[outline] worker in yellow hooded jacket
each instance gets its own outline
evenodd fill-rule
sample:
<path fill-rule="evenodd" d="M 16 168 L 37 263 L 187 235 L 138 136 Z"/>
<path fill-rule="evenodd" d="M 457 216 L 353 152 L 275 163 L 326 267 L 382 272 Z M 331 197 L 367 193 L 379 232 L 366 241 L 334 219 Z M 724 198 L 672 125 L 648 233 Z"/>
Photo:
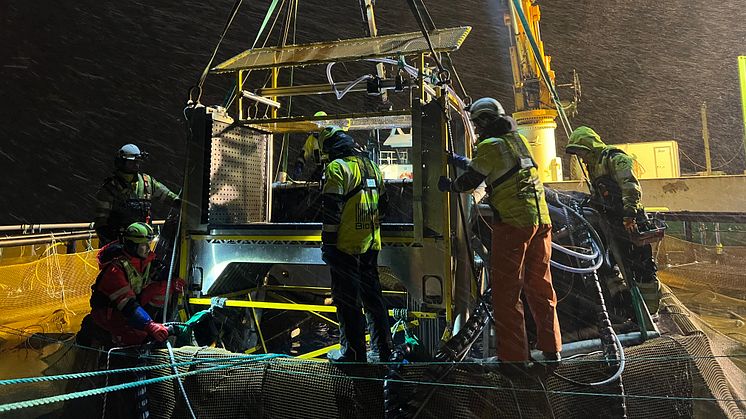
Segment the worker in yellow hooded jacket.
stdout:
<path fill-rule="evenodd" d="M 378 255 L 381 248 L 380 222 L 386 211 L 388 202 L 382 174 L 379 167 L 365 155 L 357 151 L 355 141 L 338 126 L 328 126 L 319 135 L 323 153 L 330 157 L 324 171 L 324 183 L 322 195 L 322 258 L 330 267 L 332 297 L 337 310 L 340 334 L 340 349 L 331 351 L 326 355 L 330 360 L 338 362 L 365 362 L 369 359 L 387 361 L 391 353 L 390 336 L 387 307 L 383 297 L 378 271 Z M 366 353 L 365 342 L 366 321 L 361 310 L 361 304 L 368 316 L 371 345 L 371 354 Z"/>
<path fill-rule="evenodd" d="M 579 157 L 587 169 L 592 186 L 592 202 L 601 213 L 605 215 L 611 227 L 617 246 L 611 246 L 616 260 L 626 271 L 625 279 L 632 278 L 637 284 L 650 313 L 657 313 L 660 299 L 660 286 L 656 275 L 657 267 L 652 252 L 652 245 L 636 246 L 629 240 L 630 234 L 634 234 L 638 231 L 639 225 L 647 219 L 641 202 L 642 192 L 639 182 L 633 172 L 633 159 L 619 148 L 607 146 L 593 129 L 582 125 L 572 132 L 566 151 Z"/>

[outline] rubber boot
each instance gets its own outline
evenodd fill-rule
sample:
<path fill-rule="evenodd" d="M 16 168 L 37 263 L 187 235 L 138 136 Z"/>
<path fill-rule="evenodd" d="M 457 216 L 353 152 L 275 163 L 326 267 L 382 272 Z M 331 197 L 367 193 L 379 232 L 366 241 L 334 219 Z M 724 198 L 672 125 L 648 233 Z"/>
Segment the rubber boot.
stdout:
<path fill-rule="evenodd" d="M 338 317 L 340 336 L 340 348 L 332 350 L 327 353 L 327 358 L 333 362 L 366 362 L 365 343 L 363 319 L 362 312 L 359 316 L 350 315 L 353 309 L 343 308 L 338 306 L 337 319 Z M 353 317 L 352 321 L 360 321 L 359 327 L 349 327 L 348 322 L 348 317 Z"/>
<path fill-rule="evenodd" d="M 533 363 L 534 371 L 537 371 L 540 376 L 548 375 L 558 368 L 562 360 L 560 352 L 549 352 L 543 351 L 540 356 L 536 358 L 532 358 Z"/>
<path fill-rule="evenodd" d="M 387 362 L 391 355 L 391 338 L 388 323 L 388 312 L 381 313 L 366 313 L 366 319 L 370 336 L 370 341 L 371 351 L 368 352 L 368 362 Z"/>

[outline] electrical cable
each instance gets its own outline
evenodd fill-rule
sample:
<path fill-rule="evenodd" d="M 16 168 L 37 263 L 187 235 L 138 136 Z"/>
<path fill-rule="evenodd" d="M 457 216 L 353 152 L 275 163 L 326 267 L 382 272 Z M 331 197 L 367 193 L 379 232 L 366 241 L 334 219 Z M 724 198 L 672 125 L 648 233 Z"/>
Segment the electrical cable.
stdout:
<path fill-rule="evenodd" d="M 591 249 L 594 253 L 590 254 L 586 254 L 573 251 L 565 247 L 554 242 L 552 242 L 552 248 L 573 257 L 584 260 L 592 260 L 596 259 L 599 255 L 598 249 Z M 586 248 L 582 250 L 587 250 Z"/>

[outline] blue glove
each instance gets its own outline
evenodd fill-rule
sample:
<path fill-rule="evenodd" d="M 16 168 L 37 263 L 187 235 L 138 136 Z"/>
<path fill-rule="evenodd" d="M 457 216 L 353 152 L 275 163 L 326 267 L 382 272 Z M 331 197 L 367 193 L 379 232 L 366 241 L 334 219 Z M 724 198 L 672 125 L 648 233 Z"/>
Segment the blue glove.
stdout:
<path fill-rule="evenodd" d="M 138 305 L 132 314 L 128 319 L 128 324 L 134 327 L 139 330 L 144 330 L 148 324 L 153 322 L 150 316 L 142 307 Z"/>
<path fill-rule="evenodd" d="M 463 170 L 467 170 L 470 160 L 464 156 L 461 155 L 454 152 L 448 152 L 448 156 L 447 159 L 449 164 L 453 164 L 455 167 Z"/>
<path fill-rule="evenodd" d="M 438 181 L 438 189 L 442 192 L 448 192 L 452 190 L 452 185 L 453 183 L 451 179 L 445 176 L 440 176 L 439 180 Z"/>

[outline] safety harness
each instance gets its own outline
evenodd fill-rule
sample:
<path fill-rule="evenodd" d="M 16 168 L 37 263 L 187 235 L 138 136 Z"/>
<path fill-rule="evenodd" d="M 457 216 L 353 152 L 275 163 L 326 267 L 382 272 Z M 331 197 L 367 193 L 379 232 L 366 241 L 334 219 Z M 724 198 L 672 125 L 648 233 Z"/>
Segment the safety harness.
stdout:
<path fill-rule="evenodd" d="M 110 266 L 118 266 L 124 271 L 128 282 L 135 295 L 138 302 L 143 288 L 149 284 L 150 269 L 153 262 L 147 264 L 145 271 L 141 274 L 135 268 L 125 257 L 120 255 L 104 263 L 92 287 L 93 292 L 90 301 L 92 307 L 97 308 L 106 308 L 114 306 L 114 302 L 102 292 L 98 290 L 98 286 L 104 274 Z"/>
<path fill-rule="evenodd" d="M 495 189 L 522 170 L 531 168 L 538 169 L 538 166 L 522 140 L 513 131 L 504 137 L 504 142 L 509 148 L 516 161 L 515 165 L 488 185 L 487 191 L 489 195 Z M 541 217 L 541 207 L 539 203 L 538 192 L 538 179 L 535 179 L 534 176 L 529 176 L 525 179 L 521 180 L 521 183 L 527 183 L 527 186 L 532 186 L 532 190 L 534 197 L 538 216 Z M 520 150 L 516 150 L 513 142 L 516 142 Z M 518 192 L 520 194 L 524 187 L 521 187 Z M 494 211 L 499 214 L 496 208 L 492 207 Z M 533 185 L 528 185 L 529 182 Z"/>
<path fill-rule="evenodd" d="M 626 155 L 625 151 L 614 148 L 610 148 L 602 151 L 600 161 L 605 162 L 607 173 L 596 178 L 592 181 L 593 189 L 593 195 L 601 206 L 604 212 L 610 212 L 620 216 L 623 214 L 622 190 L 619 184 L 614 180 L 610 174 L 614 170 L 610 166 L 611 160 L 617 155 L 621 154 Z"/>
<path fill-rule="evenodd" d="M 123 224 L 128 224 L 135 221 L 143 221 L 149 223 L 151 220 L 151 213 L 152 205 L 151 200 L 153 192 L 152 181 L 151 175 L 143 174 L 137 174 L 138 178 L 136 183 L 135 194 L 138 198 L 134 199 L 129 199 L 130 185 L 117 176 L 113 176 L 107 179 L 104 186 L 114 198 L 115 201 L 124 197 L 128 197 L 124 200 L 122 209 L 115 206 L 112 210 L 114 216 L 124 219 Z"/>

